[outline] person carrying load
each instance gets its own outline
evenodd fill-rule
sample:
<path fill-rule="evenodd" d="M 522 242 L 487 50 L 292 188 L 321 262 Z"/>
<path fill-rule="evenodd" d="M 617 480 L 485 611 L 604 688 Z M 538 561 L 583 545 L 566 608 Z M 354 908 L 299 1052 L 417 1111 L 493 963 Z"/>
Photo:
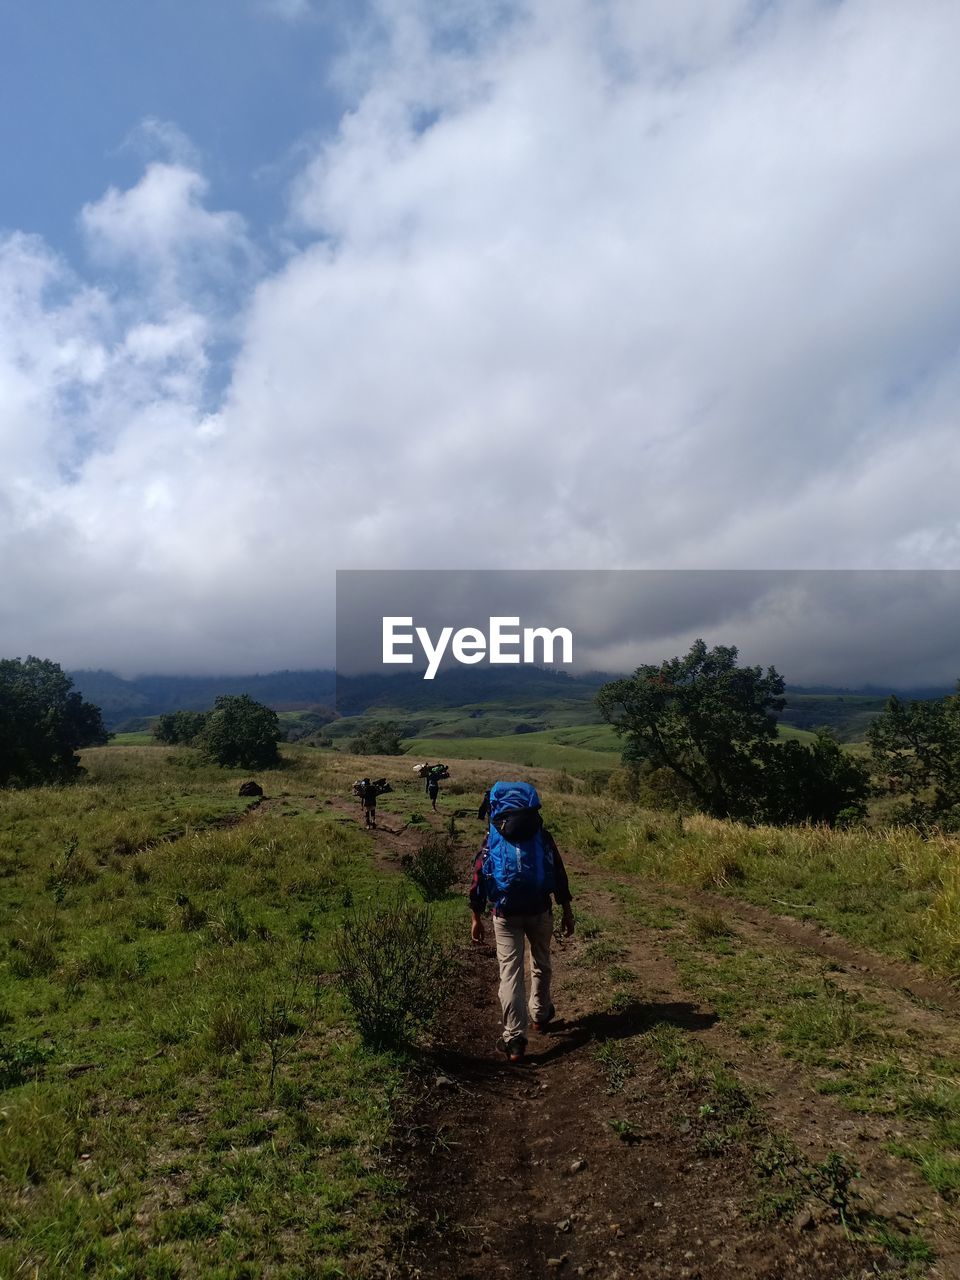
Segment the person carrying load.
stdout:
<path fill-rule="evenodd" d="M 376 809 L 377 799 L 379 795 L 392 791 L 392 788 L 386 778 L 371 780 L 365 777 L 353 783 L 353 794 L 357 796 L 364 813 L 365 824 L 366 828 L 376 828 Z"/>
<path fill-rule="evenodd" d="M 437 802 L 441 781 L 449 777 L 449 768 L 443 764 L 437 764 L 431 766 L 427 766 L 425 774 L 425 790 L 428 797 L 431 801 L 433 810 L 437 812 Z"/>

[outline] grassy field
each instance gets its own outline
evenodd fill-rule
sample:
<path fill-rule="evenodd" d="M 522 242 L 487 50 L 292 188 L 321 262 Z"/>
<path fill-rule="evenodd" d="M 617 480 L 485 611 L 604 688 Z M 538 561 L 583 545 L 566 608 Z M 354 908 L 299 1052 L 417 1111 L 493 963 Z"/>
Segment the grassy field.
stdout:
<path fill-rule="evenodd" d="M 595 859 L 600 865 L 662 882 L 718 891 L 802 920 L 813 921 L 900 960 L 918 960 L 950 980 L 960 979 L 960 838 L 949 835 L 925 839 L 909 828 L 831 830 L 823 827 L 751 827 L 696 815 L 685 819 L 590 797 L 554 796 L 554 826 L 562 839 Z"/>
<path fill-rule="evenodd" d="M 496 704 L 418 711 L 405 708 L 376 708 L 376 715 L 345 717 L 326 726 L 325 730 L 339 746 L 345 743 L 371 721 L 395 721 L 403 726 L 403 733 L 415 742 L 443 742 L 449 756 L 455 748 L 461 759 L 492 759 L 490 752 L 514 737 L 527 741 L 533 746 L 553 745 L 597 751 L 620 756 L 621 744 L 612 727 L 600 721 L 593 703 L 565 703 L 555 700 L 554 703 Z M 813 742 L 814 732 L 781 721 L 778 731 L 781 737 L 802 742 Z M 284 712 L 280 718 L 285 727 L 296 724 L 297 712 Z M 583 768 L 602 768 L 610 766 L 591 760 Z M 520 756 L 500 754 L 494 757 L 501 760 L 520 759 Z M 535 764 L 549 764 L 540 752 Z M 525 726 L 519 733 L 516 726 Z"/>
<path fill-rule="evenodd" d="M 617 768 L 619 764 L 619 751 L 580 746 L 562 739 L 563 730 L 551 730 L 543 732 L 512 734 L 488 738 L 453 739 L 435 738 L 415 738 L 403 741 L 408 755 L 414 758 L 497 760 L 514 763 L 521 766 L 559 769 L 564 768 L 577 773 L 590 770 Z"/>
<path fill-rule="evenodd" d="M 403 740 L 407 754 L 415 758 L 497 760 L 529 767 L 564 769 L 574 774 L 597 770 L 611 770 L 619 768 L 622 744 L 610 725 L 585 725 L 580 727 L 554 728 L 538 732 L 512 733 L 489 737 L 417 737 Z M 780 725 L 780 737 L 805 742 L 814 741 L 814 733 Z"/>
<path fill-rule="evenodd" d="M 396 1061 L 363 1049 L 332 979 L 334 937 L 348 910 L 384 892 L 365 838 L 353 824 L 316 805 L 317 788 L 345 789 L 318 774 L 319 754 L 289 749 L 284 770 L 260 777 L 269 795 L 284 797 L 273 810 L 240 818 L 249 802 L 236 797 L 239 774 L 202 765 L 190 751 L 110 747 L 84 753 L 87 776 L 76 786 L 0 793 L 0 884 L 5 908 L 0 1000 L 0 1275 L 171 1277 L 177 1276 L 358 1275 L 381 1245 L 396 1205 L 396 1184 L 378 1154 L 389 1138 L 400 1072 Z"/>
<path fill-rule="evenodd" d="M 253 809 L 236 792 L 244 773 L 209 767 L 193 750 L 113 746 L 83 753 L 87 773 L 76 786 L 0 792 L 0 889 L 4 910 L 0 976 L 0 1277 L 363 1276 L 382 1256 L 403 1213 L 400 1181 L 386 1155 L 406 1095 L 403 1060 L 363 1048 L 335 980 L 334 940 L 349 912 L 395 888 L 376 867 L 369 838 L 327 799 L 345 796 L 358 773 L 384 773 L 397 784 L 381 807 L 403 823 L 421 825 L 427 802 L 406 758 L 361 758 L 287 745 L 282 769 L 258 776 L 271 801 Z M 454 761 L 435 824 L 466 818 L 506 763 L 539 785 L 550 825 L 562 847 L 636 886 L 621 902 L 660 928 L 644 884 L 705 888 L 812 921 L 897 959 L 915 959 L 946 979 L 960 977 L 960 842 L 906 831 L 755 828 L 641 810 L 616 800 L 571 793 L 557 770 L 611 766 L 596 726 L 473 742 L 497 758 Z M 849 1053 L 823 1049 L 822 1086 L 854 1107 L 927 1107 L 933 1136 L 909 1155 L 945 1195 L 960 1191 L 960 1091 L 952 1061 L 929 1067 L 942 1084 L 919 1091 L 905 1054 L 920 1051 L 876 1029 L 867 1037 L 870 1010 L 839 1005 L 830 991 L 731 945 L 729 928 L 707 920 L 690 924 L 690 941 L 675 959 L 689 985 L 774 1045 L 812 1061 L 828 1034 L 849 1035 Z M 441 903 L 441 921 L 465 920 L 462 900 Z M 415 747 L 415 754 L 452 757 L 449 740 Z M 507 744 L 525 754 L 512 762 Z"/>

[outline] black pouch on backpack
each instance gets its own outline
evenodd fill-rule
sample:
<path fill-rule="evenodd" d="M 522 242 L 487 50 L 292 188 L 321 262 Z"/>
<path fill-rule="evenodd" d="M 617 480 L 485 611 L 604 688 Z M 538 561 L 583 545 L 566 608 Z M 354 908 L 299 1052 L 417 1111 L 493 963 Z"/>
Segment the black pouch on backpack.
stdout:
<path fill-rule="evenodd" d="M 533 808 L 509 810 L 493 820 L 496 828 L 504 838 L 513 843 L 519 843 L 533 837 L 540 829 L 542 825 L 542 819 L 539 809 Z"/>

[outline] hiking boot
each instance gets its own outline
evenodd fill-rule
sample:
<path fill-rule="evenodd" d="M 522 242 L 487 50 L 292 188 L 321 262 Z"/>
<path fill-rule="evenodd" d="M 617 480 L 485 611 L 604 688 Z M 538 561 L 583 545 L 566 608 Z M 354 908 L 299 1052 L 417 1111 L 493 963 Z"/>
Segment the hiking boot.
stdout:
<path fill-rule="evenodd" d="M 502 1037 L 498 1042 L 497 1048 L 505 1054 L 510 1062 L 517 1063 L 523 1060 L 525 1054 L 526 1042 L 524 1038 L 516 1038 L 507 1043 Z"/>
<path fill-rule="evenodd" d="M 551 1005 L 547 1013 L 542 1019 L 531 1021 L 530 1025 L 533 1031 L 540 1033 L 545 1032 L 554 1018 L 556 1013 L 555 1007 Z"/>

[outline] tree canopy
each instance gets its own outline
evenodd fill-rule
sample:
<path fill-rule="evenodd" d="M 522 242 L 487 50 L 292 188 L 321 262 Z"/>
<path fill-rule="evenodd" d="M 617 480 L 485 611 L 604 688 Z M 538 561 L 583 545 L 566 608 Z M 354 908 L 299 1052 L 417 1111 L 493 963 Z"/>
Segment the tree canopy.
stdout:
<path fill-rule="evenodd" d="M 721 645 L 711 649 L 699 638 L 685 656 L 639 667 L 633 676 L 603 685 L 597 699 L 602 716 L 625 738 L 624 761 L 654 771 L 667 769 L 681 781 L 700 809 L 716 817 L 779 823 L 805 821 L 835 822 L 843 815 L 851 817 L 862 813 L 868 782 L 866 771 L 846 754 L 825 730 L 810 747 L 797 742 L 781 743 L 777 737 L 777 713 L 784 707 L 784 680 L 773 667 L 739 666 L 737 647 Z"/>
<path fill-rule="evenodd" d="M 165 713 L 159 716 L 154 724 L 153 733 L 158 742 L 170 745 L 193 745 L 201 735 L 206 724 L 207 712 L 180 710 L 172 713 Z"/>
<path fill-rule="evenodd" d="M 107 743 L 109 735 L 103 723 L 100 708 L 84 700 L 73 688 L 72 681 L 56 662 L 29 656 L 25 659 L 0 659 L 0 785 L 32 785 L 70 780 L 80 772 L 80 763 L 76 751 L 84 747 Z"/>
<path fill-rule="evenodd" d="M 894 695 L 888 701 L 886 708 L 872 723 L 867 733 L 875 774 L 888 790 L 903 797 L 906 802 L 903 816 L 923 824 L 933 823 L 952 829 L 960 829 L 960 686 L 958 682 L 958 693 L 940 699 L 906 702 Z"/>
<path fill-rule="evenodd" d="M 359 755 L 399 755 L 404 753 L 401 741 L 403 729 L 400 723 L 395 721 L 378 721 L 362 727 L 358 733 L 351 739 L 350 747 L 352 752 Z"/>
<path fill-rule="evenodd" d="M 208 756 L 224 767 L 262 768 L 279 765 L 280 759 L 277 744 L 282 735 L 276 712 L 246 695 L 222 695 L 215 700 L 213 708 L 206 714 L 202 728 L 192 741 L 201 747 Z"/>

